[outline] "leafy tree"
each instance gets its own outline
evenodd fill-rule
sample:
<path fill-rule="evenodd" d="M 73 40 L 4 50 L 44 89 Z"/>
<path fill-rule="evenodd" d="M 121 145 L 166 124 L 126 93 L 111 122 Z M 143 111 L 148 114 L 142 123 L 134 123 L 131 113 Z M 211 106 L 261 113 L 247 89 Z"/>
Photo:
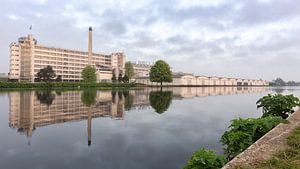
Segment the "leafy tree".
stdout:
<path fill-rule="evenodd" d="M 158 113 L 161 114 L 166 111 L 169 107 L 171 103 L 172 99 L 172 92 L 170 91 L 151 91 L 149 97 L 151 107 Z"/>
<path fill-rule="evenodd" d="M 221 142 L 225 147 L 225 152 L 224 152 L 227 157 L 229 161 L 242 152 L 260 138 L 280 123 L 284 122 L 282 118 L 277 116 L 267 116 L 269 117 L 257 118 L 253 118 L 243 119 L 241 118 L 233 120 L 232 121 L 231 125 L 229 127 L 229 131 L 227 131 L 223 134 L 221 138 Z"/>
<path fill-rule="evenodd" d="M 126 62 L 125 65 L 125 76 L 126 74 L 128 78 L 131 79 L 132 79 L 132 78 L 134 75 L 134 70 L 133 66 L 131 62 Z"/>
<path fill-rule="evenodd" d="M 223 164 L 224 166 L 226 161 L 224 157 L 225 156 L 219 155 L 213 150 L 206 150 L 202 148 L 194 153 L 191 158 L 184 167 L 184 169 L 215 169 L 222 168 Z"/>
<path fill-rule="evenodd" d="M 123 77 L 122 81 L 125 83 L 129 83 L 129 79 L 127 75 L 125 74 Z"/>
<path fill-rule="evenodd" d="M 121 83 L 123 81 L 122 74 L 119 74 L 118 78 L 118 82 Z"/>
<path fill-rule="evenodd" d="M 56 78 L 56 82 L 62 82 L 62 76 L 60 75 L 59 74 Z"/>
<path fill-rule="evenodd" d="M 45 104 L 49 106 L 53 103 L 53 101 L 55 98 L 55 94 L 51 93 L 51 91 L 49 90 L 45 90 L 47 91 L 37 91 L 36 94 L 37 98 L 40 102 L 41 104 Z"/>
<path fill-rule="evenodd" d="M 54 76 L 56 76 L 54 71 L 52 67 L 48 65 L 47 67 L 40 69 L 38 73 L 37 72 L 36 77 L 37 81 L 41 81 L 48 82 L 54 80 L 52 79 L 56 77 Z"/>
<path fill-rule="evenodd" d="M 150 72 L 150 81 L 153 82 L 157 82 L 161 84 L 161 87 L 163 82 L 171 82 L 173 81 L 172 76 L 172 74 L 169 66 L 166 62 L 162 60 L 159 60 L 151 67 Z"/>
<path fill-rule="evenodd" d="M 292 95 L 273 94 L 275 95 L 269 94 L 268 95 L 263 97 L 257 101 L 257 108 L 262 108 L 264 118 L 266 116 L 272 115 L 275 116 L 280 116 L 283 118 L 287 118 L 289 114 L 294 112 L 293 108 L 297 106 L 300 106 L 300 102 L 299 98 L 291 94 Z"/>
<path fill-rule="evenodd" d="M 274 80 L 272 84 L 276 86 L 285 86 L 286 84 L 286 83 L 283 79 L 279 78 L 278 78 Z"/>
<path fill-rule="evenodd" d="M 114 84 L 117 80 L 116 76 L 113 72 L 113 74 L 111 79 Z"/>
<path fill-rule="evenodd" d="M 297 82 L 293 81 L 288 81 L 286 84 L 286 85 L 291 86 L 297 86 Z"/>
<path fill-rule="evenodd" d="M 83 90 L 82 94 L 81 95 L 81 100 L 84 105 L 88 107 L 89 107 L 95 104 L 96 100 L 97 91 L 92 89 L 88 89 L 90 90 Z"/>
<path fill-rule="evenodd" d="M 82 70 L 81 74 L 84 82 L 89 83 L 95 83 L 97 79 L 96 76 L 96 69 L 90 65 L 88 65 Z"/>

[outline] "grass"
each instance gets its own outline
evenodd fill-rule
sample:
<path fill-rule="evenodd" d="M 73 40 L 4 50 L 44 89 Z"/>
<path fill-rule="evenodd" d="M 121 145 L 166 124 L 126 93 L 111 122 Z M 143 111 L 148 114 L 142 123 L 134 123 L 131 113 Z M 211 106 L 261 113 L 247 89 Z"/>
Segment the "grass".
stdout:
<path fill-rule="evenodd" d="M 300 127 L 297 128 L 293 130 L 293 131 L 287 139 L 287 142 L 288 148 L 283 151 L 279 152 L 273 156 L 270 160 L 265 161 L 255 165 L 255 166 L 248 167 L 242 166 L 236 167 L 236 169 L 285 169 L 300 169 Z"/>

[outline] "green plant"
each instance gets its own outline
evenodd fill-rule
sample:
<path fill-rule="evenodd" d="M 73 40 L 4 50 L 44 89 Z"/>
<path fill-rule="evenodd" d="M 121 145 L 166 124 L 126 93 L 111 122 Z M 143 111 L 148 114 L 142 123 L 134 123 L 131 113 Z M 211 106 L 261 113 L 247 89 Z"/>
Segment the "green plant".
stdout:
<path fill-rule="evenodd" d="M 300 106 L 300 102 L 299 98 L 298 98 L 293 95 L 285 95 L 279 94 L 271 95 L 273 94 L 268 94 L 268 95 L 263 97 L 257 101 L 257 108 L 262 108 L 263 116 L 263 117 L 271 115 L 276 116 L 280 116 L 283 118 L 287 118 L 289 114 L 294 112 L 293 108 L 297 106 Z"/>
<path fill-rule="evenodd" d="M 151 67 L 150 72 L 150 81 L 153 82 L 157 82 L 161 84 L 161 86 L 163 82 L 171 82 L 173 81 L 172 76 L 172 74 L 169 66 L 166 62 L 162 60 L 159 60 Z"/>
<path fill-rule="evenodd" d="M 36 75 L 36 81 L 39 81 L 48 82 L 53 80 L 53 77 L 54 79 L 56 75 L 52 67 L 51 66 L 47 66 L 47 67 L 40 69 L 38 73 Z"/>
<path fill-rule="evenodd" d="M 243 151 L 260 138 L 265 134 L 268 132 L 281 122 L 284 120 L 280 117 L 268 116 L 269 117 L 259 118 L 253 118 L 243 119 L 241 118 L 233 120 L 232 121 L 231 125 L 229 127 L 229 131 L 227 131 L 222 135 L 221 140 L 222 143 L 225 147 L 225 153 L 227 157 L 227 159 L 231 159 Z"/>
<path fill-rule="evenodd" d="M 134 70 L 133 66 L 131 62 L 126 62 L 125 65 L 125 75 L 129 78 L 127 79 L 131 79 L 134 75 Z"/>
<path fill-rule="evenodd" d="M 97 79 L 96 76 L 96 69 L 90 65 L 88 65 L 82 70 L 81 75 L 82 73 L 83 82 L 91 83 L 95 83 Z"/>
<path fill-rule="evenodd" d="M 184 167 L 184 169 L 218 169 L 222 167 L 225 163 L 226 161 L 224 157 L 224 156 L 216 154 L 217 153 L 213 150 L 206 150 L 202 148 L 194 153 L 191 158 Z"/>

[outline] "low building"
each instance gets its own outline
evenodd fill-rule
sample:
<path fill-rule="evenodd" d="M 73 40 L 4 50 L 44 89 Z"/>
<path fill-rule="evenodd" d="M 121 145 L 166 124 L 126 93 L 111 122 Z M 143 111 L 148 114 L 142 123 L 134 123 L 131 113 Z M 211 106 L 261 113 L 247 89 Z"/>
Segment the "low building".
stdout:
<path fill-rule="evenodd" d="M 163 83 L 163 85 L 178 86 L 264 86 L 268 85 L 268 82 L 263 80 L 259 80 L 243 79 L 235 78 L 217 77 L 197 76 L 192 75 L 194 74 L 180 73 L 173 73 L 173 82 L 169 83 Z M 138 83 L 148 85 L 160 85 L 160 83 L 152 82 L 150 81 L 149 77 L 140 77 L 136 78 L 136 83 Z"/>

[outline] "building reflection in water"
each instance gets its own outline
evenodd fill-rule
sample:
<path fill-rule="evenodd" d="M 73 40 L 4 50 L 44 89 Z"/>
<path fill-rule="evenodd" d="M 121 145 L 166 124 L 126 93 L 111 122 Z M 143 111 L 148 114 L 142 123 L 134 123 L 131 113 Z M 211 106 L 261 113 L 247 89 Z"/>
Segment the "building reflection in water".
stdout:
<path fill-rule="evenodd" d="M 27 135 L 27 137 L 31 138 L 34 130 L 37 128 L 49 125 L 67 122 L 87 120 L 88 145 L 91 145 L 92 118 L 104 117 L 109 117 L 116 120 L 124 120 L 124 111 L 134 109 L 150 109 L 151 107 L 158 113 L 164 113 L 169 107 L 173 99 L 178 100 L 186 98 L 201 97 L 221 95 L 228 95 L 254 93 L 258 93 L 267 91 L 268 87 L 202 87 L 198 88 L 184 87 L 175 87 L 173 88 L 163 88 L 163 91 L 159 88 L 147 88 L 138 90 L 120 91 L 98 91 L 94 90 L 72 91 L 54 92 L 56 91 L 25 91 L 11 92 L 8 94 L 10 107 L 9 122 L 9 126 L 19 132 Z"/>

